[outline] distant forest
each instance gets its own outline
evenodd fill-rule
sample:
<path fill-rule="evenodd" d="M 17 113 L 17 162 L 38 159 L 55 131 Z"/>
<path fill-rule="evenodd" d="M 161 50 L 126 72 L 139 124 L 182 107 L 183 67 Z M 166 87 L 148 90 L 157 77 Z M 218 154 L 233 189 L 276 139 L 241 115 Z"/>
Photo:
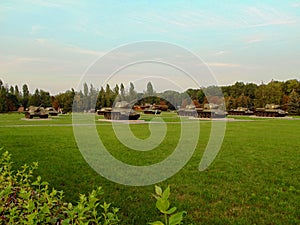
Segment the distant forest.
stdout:
<path fill-rule="evenodd" d="M 77 111 L 88 111 L 100 109 L 102 107 L 111 107 L 115 100 L 125 100 L 129 102 L 138 100 L 135 104 L 141 105 L 146 103 L 155 104 L 168 104 L 170 109 L 175 109 L 179 107 L 184 107 L 193 102 L 196 106 L 200 106 L 208 102 L 219 104 L 221 100 L 220 90 L 222 90 L 227 110 L 234 109 L 238 107 L 245 107 L 251 109 L 262 107 L 269 103 L 280 105 L 282 109 L 287 111 L 293 115 L 300 115 L 300 81 L 296 79 L 292 79 L 284 82 L 273 80 L 266 84 L 263 83 L 259 85 L 252 83 L 237 82 L 233 85 L 218 87 L 213 86 L 197 89 L 189 89 L 182 93 L 174 91 L 167 91 L 160 93 L 156 93 L 152 85 L 149 81 L 143 94 L 136 92 L 134 85 L 130 82 L 129 90 L 125 89 L 123 83 L 112 88 L 108 83 L 105 87 L 96 88 L 91 84 L 84 83 L 83 90 L 77 92 L 73 89 L 51 96 L 49 92 L 39 89 L 35 89 L 34 93 L 30 93 L 27 84 L 23 85 L 21 91 L 17 85 L 13 86 L 3 83 L 0 79 L 0 112 L 3 113 L 13 111 L 17 111 L 21 106 L 26 109 L 29 105 L 59 108 L 65 113 L 72 111 L 72 107 Z M 188 94 L 191 98 L 186 98 Z"/>

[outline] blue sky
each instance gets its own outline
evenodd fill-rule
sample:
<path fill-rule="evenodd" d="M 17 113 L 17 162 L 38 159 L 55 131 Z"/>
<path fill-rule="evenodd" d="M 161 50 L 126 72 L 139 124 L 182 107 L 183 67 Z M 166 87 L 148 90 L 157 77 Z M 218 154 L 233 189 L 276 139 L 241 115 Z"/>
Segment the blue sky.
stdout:
<path fill-rule="evenodd" d="M 134 42 L 149 40 L 161 41 L 181 46 L 199 56 L 209 67 L 213 72 L 217 81 L 221 85 L 233 84 L 237 81 L 260 83 L 268 82 L 272 79 L 281 80 L 300 78 L 300 43 L 300 1 L 225 1 L 221 3 L 217 1 L 73 1 L 69 0 L 55 1 L 29 0 L 8 1 L 2 0 L 0 4 L 0 79 L 11 85 L 27 83 L 31 91 L 38 87 L 49 91 L 54 94 L 76 86 L 84 72 L 94 60 L 121 45 Z M 125 75 L 114 82 L 128 82 Z M 162 85 L 160 89 L 169 88 Z M 177 82 L 186 78 L 178 78 Z M 167 79 L 172 79 L 171 74 Z"/>

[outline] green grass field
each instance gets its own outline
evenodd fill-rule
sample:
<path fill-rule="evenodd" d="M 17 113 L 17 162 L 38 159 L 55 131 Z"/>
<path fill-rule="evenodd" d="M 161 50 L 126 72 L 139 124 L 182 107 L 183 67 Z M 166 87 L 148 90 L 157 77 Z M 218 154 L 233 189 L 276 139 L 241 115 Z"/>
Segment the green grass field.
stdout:
<path fill-rule="evenodd" d="M 228 122 L 225 136 L 222 147 L 217 157 L 210 167 L 203 172 L 198 172 L 198 166 L 207 143 L 211 125 L 210 121 L 199 121 L 201 130 L 198 144 L 195 153 L 186 166 L 178 174 L 158 184 L 164 188 L 170 185 L 171 189 L 171 204 L 177 206 L 179 210 L 184 210 L 188 212 L 183 224 L 300 224 L 300 120 L 276 119 L 257 119 L 237 117 L 248 121 Z M 114 183 L 102 177 L 92 170 L 84 160 L 76 144 L 73 133 L 71 115 L 65 115 L 45 121 L 34 120 L 30 121 L 23 120 L 24 114 L 1 114 L 0 119 L 0 145 L 11 153 L 15 168 L 27 163 L 38 161 L 39 165 L 38 173 L 54 187 L 65 192 L 66 201 L 76 201 L 80 193 L 87 193 L 98 186 L 102 186 L 105 192 L 105 200 L 120 208 L 122 224 L 142 224 L 159 219 L 159 214 L 155 207 L 155 200 L 152 196 L 154 185 L 139 187 L 132 187 Z M 175 113 L 164 113 L 160 116 L 166 121 L 168 130 L 166 138 L 158 148 L 148 152 L 141 152 L 133 151 L 121 145 L 114 135 L 111 123 L 96 121 L 97 129 L 103 142 L 112 155 L 124 162 L 136 165 L 148 165 L 160 161 L 169 155 L 177 144 L 180 131 L 180 127 L 179 120 Z M 148 124 L 136 124 L 130 126 L 133 133 L 140 138 L 146 138 L 149 134 Z M 151 116 L 143 114 L 142 119 L 150 120 Z"/>

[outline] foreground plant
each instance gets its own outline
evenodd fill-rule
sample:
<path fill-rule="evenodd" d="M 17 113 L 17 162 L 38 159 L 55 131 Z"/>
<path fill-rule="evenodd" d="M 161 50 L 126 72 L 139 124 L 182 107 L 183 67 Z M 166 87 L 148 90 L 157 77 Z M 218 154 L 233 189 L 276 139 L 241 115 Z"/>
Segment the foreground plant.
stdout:
<path fill-rule="evenodd" d="M 175 207 L 170 208 L 170 201 L 168 200 L 170 195 L 170 189 L 169 185 L 164 191 L 158 186 L 155 186 L 155 193 L 157 193 L 153 195 L 156 199 L 156 206 L 159 211 L 163 214 L 164 218 L 164 223 L 160 221 L 156 221 L 148 224 L 155 225 L 177 225 L 182 224 L 183 217 L 186 213 L 186 211 L 183 211 L 175 213 L 178 209 Z"/>
<path fill-rule="evenodd" d="M 118 224 L 119 220 L 117 215 L 119 208 L 110 208 L 110 204 L 106 203 L 100 204 L 100 197 L 103 193 L 103 192 L 100 186 L 97 190 L 93 190 L 89 195 L 81 195 L 77 205 L 73 205 L 63 201 L 63 192 L 55 190 L 56 189 L 49 190 L 48 183 L 44 181 L 42 181 L 40 176 L 32 183 L 33 172 L 37 169 L 38 165 L 36 162 L 29 166 L 25 164 L 21 169 L 16 172 L 12 171 L 11 155 L 6 150 L 0 159 L 0 224 L 53 224 L 57 225 L 80 224 L 92 225 L 97 224 L 111 225 Z"/>

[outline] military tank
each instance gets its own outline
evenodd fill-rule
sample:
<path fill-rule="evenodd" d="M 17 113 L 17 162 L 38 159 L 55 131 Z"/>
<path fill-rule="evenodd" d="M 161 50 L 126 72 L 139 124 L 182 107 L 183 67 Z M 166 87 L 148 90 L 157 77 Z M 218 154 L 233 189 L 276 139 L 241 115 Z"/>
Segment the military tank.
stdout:
<path fill-rule="evenodd" d="M 104 114 L 105 119 L 112 120 L 137 120 L 140 116 L 140 114 L 136 113 L 136 111 L 132 109 L 129 103 L 125 101 L 120 101 L 122 102 L 117 102 L 111 111 L 104 111 L 103 116 Z"/>
<path fill-rule="evenodd" d="M 228 114 L 231 115 L 249 115 L 249 116 L 254 114 L 254 112 L 245 107 L 238 107 L 238 108 L 231 110 L 228 111 Z"/>
<path fill-rule="evenodd" d="M 144 114 L 153 114 L 158 115 L 156 114 L 161 114 L 161 110 L 151 106 L 152 107 L 147 108 L 143 110 Z"/>
<path fill-rule="evenodd" d="M 191 104 L 190 105 L 186 105 L 186 107 L 184 108 L 180 108 L 177 112 L 178 115 L 181 116 L 196 117 L 198 116 L 195 105 Z"/>
<path fill-rule="evenodd" d="M 168 105 L 162 104 L 154 104 L 152 105 L 152 109 L 156 110 L 155 109 L 163 111 L 168 111 L 169 108 Z"/>
<path fill-rule="evenodd" d="M 112 110 L 112 108 L 110 107 L 104 107 L 99 110 L 97 110 L 97 114 L 100 115 L 104 115 L 105 112 L 111 112 Z"/>
<path fill-rule="evenodd" d="M 196 108 L 197 114 L 198 114 L 198 118 L 225 118 L 227 115 L 227 113 L 219 108 L 219 105 L 211 103 L 207 104 L 204 104 L 204 107 L 202 108 Z"/>
<path fill-rule="evenodd" d="M 264 117 L 285 117 L 288 113 L 285 111 L 281 109 L 280 110 L 280 105 L 270 104 L 266 104 L 265 108 L 256 108 L 255 112 L 255 116 Z"/>
<path fill-rule="evenodd" d="M 57 116 L 58 115 L 58 111 L 56 110 L 52 107 L 48 107 L 44 110 L 48 111 L 49 115 L 52 116 Z"/>
<path fill-rule="evenodd" d="M 34 106 L 30 106 L 25 112 L 25 118 L 30 119 L 31 119 L 35 117 L 44 118 L 48 118 L 49 115 L 48 111 L 43 108 L 44 107 L 38 106 L 39 107 Z"/>

